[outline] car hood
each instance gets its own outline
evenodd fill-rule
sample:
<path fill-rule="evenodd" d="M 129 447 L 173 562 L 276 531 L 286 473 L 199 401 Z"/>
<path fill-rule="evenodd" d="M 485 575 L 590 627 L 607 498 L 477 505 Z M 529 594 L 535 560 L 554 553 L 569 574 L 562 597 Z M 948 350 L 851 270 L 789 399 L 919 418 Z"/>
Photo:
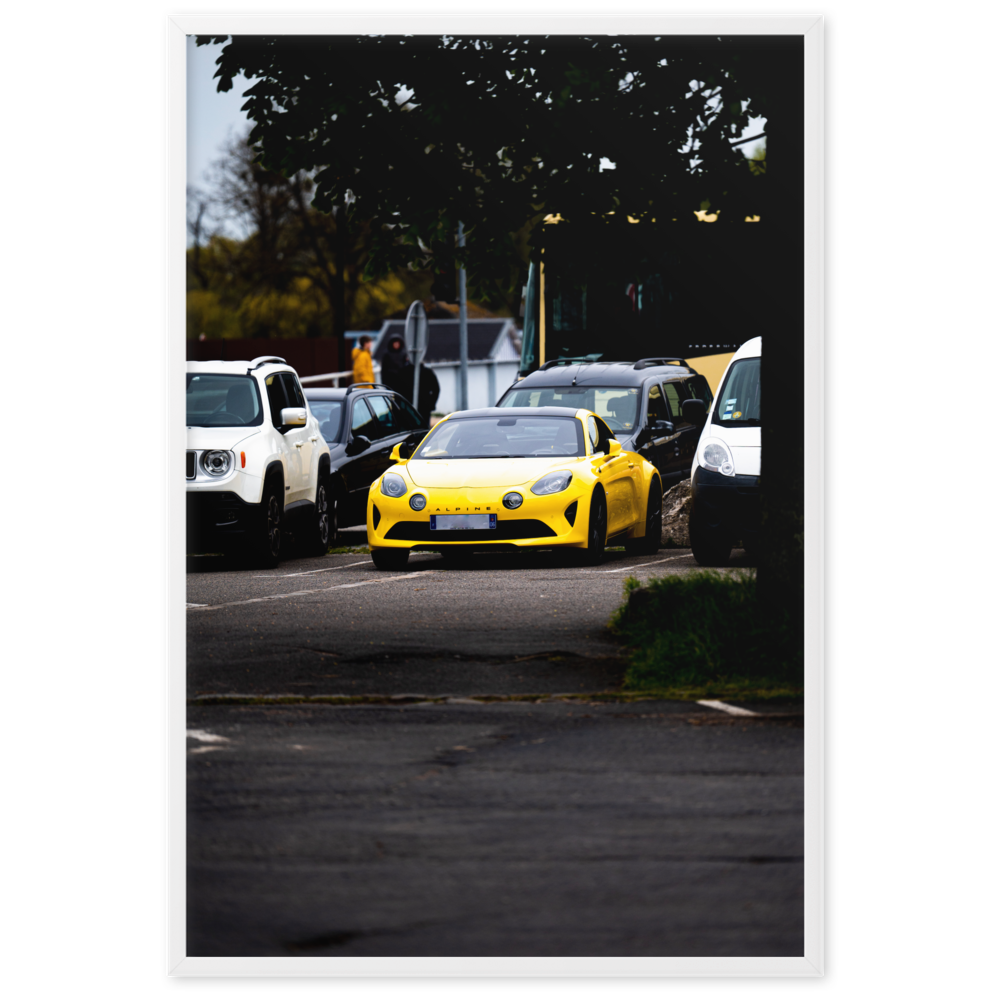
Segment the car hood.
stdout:
<path fill-rule="evenodd" d="M 261 433 L 261 428 L 237 427 L 187 427 L 187 448 L 201 450 L 231 450 L 241 443 Z"/>
<path fill-rule="evenodd" d="M 410 460 L 406 466 L 407 473 L 415 485 L 426 488 L 510 487 L 534 482 L 551 470 L 569 468 L 575 463 L 585 461 L 581 458 L 574 459 L 564 456 L 551 458 L 541 457 L 498 459 Z"/>

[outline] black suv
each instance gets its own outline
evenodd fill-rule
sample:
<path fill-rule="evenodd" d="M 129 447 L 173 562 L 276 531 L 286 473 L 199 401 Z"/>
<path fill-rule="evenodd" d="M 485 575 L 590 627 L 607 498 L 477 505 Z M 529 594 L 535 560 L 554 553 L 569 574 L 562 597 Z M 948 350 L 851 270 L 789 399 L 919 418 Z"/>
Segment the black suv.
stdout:
<path fill-rule="evenodd" d="M 605 421 L 625 449 L 637 452 L 658 469 L 665 490 L 690 475 L 698 439 L 713 397 L 706 379 L 680 358 L 648 358 L 633 362 L 607 362 L 585 363 L 564 359 L 550 361 L 510 387 L 499 400 L 497 406 L 569 406 L 591 410 Z"/>
<path fill-rule="evenodd" d="M 345 388 L 305 388 L 304 393 L 312 414 L 319 420 L 320 431 L 330 448 L 330 544 L 335 544 L 338 527 L 365 524 L 369 486 L 392 464 L 391 453 L 397 443 L 418 444 L 427 432 L 427 424 L 410 402 L 384 385 L 376 383 L 358 383 Z"/>

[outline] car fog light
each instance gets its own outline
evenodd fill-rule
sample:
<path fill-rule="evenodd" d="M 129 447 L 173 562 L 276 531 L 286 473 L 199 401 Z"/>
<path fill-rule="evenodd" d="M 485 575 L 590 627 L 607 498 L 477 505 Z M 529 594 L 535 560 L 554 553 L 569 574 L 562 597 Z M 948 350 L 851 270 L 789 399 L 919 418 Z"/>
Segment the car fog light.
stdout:
<path fill-rule="evenodd" d="M 208 475 L 215 477 L 220 477 L 226 475 L 232 467 L 233 463 L 232 453 L 225 451 L 206 451 L 201 457 L 201 463 L 204 470 Z"/>
<path fill-rule="evenodd" d="M 423 510 L 426 506 L 427 502 L 427 498 L 420 494 L 414 494 L 410 500 L 410 504 L 411 508 L 417 511 Z"/>
<path fill-rule="evenodd" d="M 502 498 L 502 502 L 505 507 L 509 509 L 517 509 L 522 505 L 523 501 L 522 495 L 516 492 L 512 492 L 507 494 Z"/>

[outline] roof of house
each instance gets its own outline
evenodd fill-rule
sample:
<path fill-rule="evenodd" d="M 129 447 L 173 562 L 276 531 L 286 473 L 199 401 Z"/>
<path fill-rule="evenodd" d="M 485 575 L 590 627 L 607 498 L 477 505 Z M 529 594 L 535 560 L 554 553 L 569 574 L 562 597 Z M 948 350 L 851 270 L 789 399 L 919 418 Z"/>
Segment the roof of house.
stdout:
<path fill-rule="evenodd" d="M 470 361 L 479 360 L 513 361 L 519 359 L 519 349 L 515 339 L 518 331 L 511 318 L 494 318 L 490 319 L 468 319 L 468 356 Z M 459 321 L 455 319 L 428 319 L 428 347 L 423 363 L 459 360 Z M 392 335 L 404 336 L 405 320 L 388 320 L 383 323 L 373 350 L 373 358 L 381 363 Z"/>

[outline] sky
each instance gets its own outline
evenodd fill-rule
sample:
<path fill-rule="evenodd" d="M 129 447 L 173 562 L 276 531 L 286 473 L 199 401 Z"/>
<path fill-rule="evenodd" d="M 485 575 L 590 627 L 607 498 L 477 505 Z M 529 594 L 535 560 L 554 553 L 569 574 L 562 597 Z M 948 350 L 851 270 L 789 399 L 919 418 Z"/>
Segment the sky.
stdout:
<path fill-rule="evenodd" d="M 216 69 L 215 62 L 223 45 L 196 46 L 194 36 L 188 36 L 187 89 L 187 182 L 190 187 L 203 188 L 208 187 L 206 175 L 214 161 L 220 158 L 221 148 L 232 134 L 238 134 L 249 126 L 249 121 L 240 108 L 244 102 L 243 93 L 251 84 L 242 74 L 235 78 L 233 87 L 228 93 L 217 93 L 217 82 L 213 78 Z M 740 138 L 758 135 L 765 130 L 765 118 L 751 118 Z M 760 142 L 752 142 L 742 148 L 747 154 L 759 146 Z M 609 168 L 610 162 L 606 157 L 602 159 L 602 168 Z M 234 236 L 246 235 L 233 232 Z"/>

